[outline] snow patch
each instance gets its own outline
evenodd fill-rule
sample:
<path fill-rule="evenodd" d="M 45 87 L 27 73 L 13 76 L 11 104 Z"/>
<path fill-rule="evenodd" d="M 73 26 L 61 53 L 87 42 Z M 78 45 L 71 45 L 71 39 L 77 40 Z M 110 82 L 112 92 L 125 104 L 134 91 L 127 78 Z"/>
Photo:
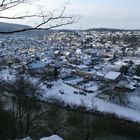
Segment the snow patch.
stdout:
<path fill-rule="evenodd" d="M 40 140 L 64 140 L 62 138 L 57 135 L 51 135 L 53 136 L 41 138 Z"/>

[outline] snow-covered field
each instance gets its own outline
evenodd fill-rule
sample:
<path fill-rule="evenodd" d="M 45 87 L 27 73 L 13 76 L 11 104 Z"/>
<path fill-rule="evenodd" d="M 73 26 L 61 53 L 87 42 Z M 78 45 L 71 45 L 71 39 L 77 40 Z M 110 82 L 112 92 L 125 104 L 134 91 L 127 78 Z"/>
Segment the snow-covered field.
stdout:
<path fill-rule="evenodd" d="M 51 135 L 53 136 L 41 138 L 40 140 L 63 140 L 63 139 L 56 135 Z"/>
<path fill-rule="evenodd" d="M 135 95 L 131 95 L 128 99 L 129 103 L 129 107 L 130 107 L 136 110 L 140 110 L 140 96 Z"/>
<path fill-rule="evenodd" d="M 39 140 L 64 140 L 62 138 L 57 135 L 51 135 L 53 136 L 45 137 L 44 137 Z M 27 137 L 23 139 L 19 139 L 22 140 L 33 140 L 29 137 Z"/>
<path fill-rule="evenodd" d="M 115 104 L 95 97 L 96 93 L 94 94 L 88 94 L 85 96 L 77 94 L 74 94 L 74 91 L 80 91 L 70 86 L 65 84 L 60 80 L 58 81 L 53 82 L 54 86 L 50 89 L 47 88 L 46 85 L 43 85 L 42 87 L 44 90 L 43 98 L 41 99 L 45 100 L 56 99 L 65 103 L 71 106 L 85 106 L 87 110 L 96 110 L 104 113 L 108 113 L 116 115 L 117 117 L 132 121 L 140 123 L 140 111 L 138 110 L 133 109 L 126 107 Z M 64 92 L 64 94 L 61 93 Z"/>
<path fill-rule="evenodd" d="M 52 84 L 53 85 L 52 88 L 47 88 L 47 85 L 46 85 L 42 83 L 41 85 L 43 90 L 43 96 L 41 99 L 43 100 L 52 101 L 52 99 L 58 100 L 72 107 L 75 106 L 82 106 L 86 107 L 86 109 L 90 111 L 95 111 L 93 110 L 99 111 L 103 113 L 107 113 L 116 115 L 118 118 L 122 118 L 128 120 L 140 123 L 140 96 L 135 95 L 131 95 L 128 99 L 129 99 L 129 102 L 128 107 L 117 105 L 119 104 L 112 103 L 108 101 L 96 97 L 97 93 L 96 92 L 92 93 L 93 94 L 88 93 L 81 95 L 81 91 L 64 83 L 62 80 L 57 80 L 59 81 L 53 81 Z M 7 70 L 2 70 L 0 73 L 0 77 L 6 80 L 13 80 L 15 76 L 14 74 L 11 74 L 10 70 L 5 69 Z"/>

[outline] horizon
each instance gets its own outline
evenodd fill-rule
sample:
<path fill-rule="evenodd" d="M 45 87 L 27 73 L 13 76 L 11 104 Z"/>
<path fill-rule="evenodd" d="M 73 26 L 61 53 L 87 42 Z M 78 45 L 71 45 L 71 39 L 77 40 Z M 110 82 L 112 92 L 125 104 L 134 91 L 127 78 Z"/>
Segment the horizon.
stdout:
<path fill-rule="evenodd" d="M 77 15 L 81 17 L 79 21 L 79 22 L 76 23 L 71 25 L 64 26 L 58 29 L 80 29 L 82 30 L 94 28 L 108 28 L 119 29 L 123 29 L 128 30 L 126 29 L 135 30 L 140 29 L 140 17 L 139 12 L 140 14 L 139 4 L 140 6 L 140 1 L 138 0 L 133 1 L 131 0 L 105 0 L 107 1 L 101 0 L 75 0 L 77 1 L 71 0 L 65 12 L 66 15 Z M 40 1 L 35 0 L 32 5 L 27 4 L 20 6 L 16 7 L 16 9 L 9 10 L 5 12 L 4 11 L 4 15 L 10 15 L 15 14 L 13 15 L 18 15 L 23 12 L 23 9 L 27 14 L 33 11 L 37 11 L 38 8 L 47 9 L 47 11 L 52 11 L 56 12 L 58 9 L 58 11 L 63 7 L 64 1 L 65 0 L 46 0 L 38 0 Z M 32 23 L 31 19 L 29 20 L 22 21 L 22 24 L 32 26 L 35 23 Z M 14 23 L 21 24 L 21 21 L 16 20 L 12 21 L 12 23 Z M 0 22 L 6 22 L 11 23 L 11 21 L 12 20 L 0 20 Z"/>
<path fill-rule="evenodd" d="M 83 29 L 77 29 L 73 28 L 75 29 L 70 28 L 66 28 L 60 27 L 62 28 L 55 28 L 50 30 L 84 30 L 82 31 L 87 30 L 93 30 L 91 29 L 95 30 L 98 29 L 96 30 L 101 29 L 105 30 L 103 29 L 115 30 L 121 30 L 124 31 L 122 30 L 126 31 L 124 30 L 129 31 L 140 31 L 140 28 L 135 29 L 125 28 L 127 29 L 122 28 L 118 28 L 104 27 L 94 27 Z M 28 26 L 30 25 L 17 23 L 7 22 L 1 22 L 0 20 L 0 25 L 1 23 L 8 24 L 19 25 L 24 26 Z M 42 30 L 44 29 L 46 28 L 42 28 Z"/>

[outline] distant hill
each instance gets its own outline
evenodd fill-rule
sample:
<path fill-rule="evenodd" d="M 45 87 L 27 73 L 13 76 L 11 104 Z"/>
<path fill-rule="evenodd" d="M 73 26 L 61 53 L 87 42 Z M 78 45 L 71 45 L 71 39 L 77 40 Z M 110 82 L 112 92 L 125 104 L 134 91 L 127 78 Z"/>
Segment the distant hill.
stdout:
<path fill-rule="evenodd" d="M 54 31 L 61 32 L 73 32 L 77 31 L 81 31 L 83 30 L 73 29 L 57 29 L 55 30 L 54 28 Z"/>
<path fill-rule="evenodd" d="M 32 27 L 30 26 L 20 24 L 16 24 L 10 23 L 0 22 L 0 30 L 1 32 L 5 31 L 6 32 L 10 31 L 14 31 L 22 29 L 27 29 Z M 43 30 L 33 30 L 21 32 L 16 33 L 12 34 L 8 34 L 11 35 L 20 35 L 33 36 L 37 36 L 47 34 L 48 32 L 49 31 L 45 30 L 41 29 Z"/>
<path fill-rule="evenodd" d="M 57 29 L 49 30 L 49 31 L 44 29 L 40 30 L 32 30 L 23 32 L 15 33 L 13 34 L 15 35 L 19 35 L 34 36 L 38 36 L 47 34 L 49 32 L 53 32 L 51 31 L 58 32 L 68 32 L 83 31 L 96 31 L 101 32 L 106 31 L 111 32 L 115 32 L 120 31 L 118 32 L 125 31 L 140 31 L 139 29 L 137 30 L 131 30 L 127 29 L 129 30 L 122 29 L 118 29 L 104 28 L 91 28 L 93 29 L 80 30 L 76 29 L 78 30 L 74 29 L 76 30 L 72 29 Z M 0 31 L 5 31 L 5 32 L 18 30 L 27 28 L 31 28 L 31 26 L 24 25 L 20 24 L 16 24 L 10 23 L 0 22 Z"/>
<path fill-rule="evenodd" d="M 140 31 L 139 29 L 132 30 L 128 29 L 120 29 L 106 28 L 91 28 L 93 29 L 88 29 L 84 31 L 96 31 L 101 32 L 105 31 L 112 32 L 116 32 L 129 31 Z"/>
<path fill-rule="evenodd" d="M 31 27 L 26 25 L 16 24 L 10 23 L 0 22 L 0 31 L 13 31 L 27 28 L 29 28 Z"/>
<path fill-rule="evenodd" d="M 120 29 L 106 28 L 93 28 L 89 29 L 82 30 L 78 29 L 58 29 L 53 31 L 64 32 L 69 32 L 82 31 L 88 31 L 86 32 L 91 31 L 103 32 L 107 31 L 108 32 L 117 32 L 130 31 L 140 31 L 140 29 L 133 29 L 135 30 L 129 29 Z"/>

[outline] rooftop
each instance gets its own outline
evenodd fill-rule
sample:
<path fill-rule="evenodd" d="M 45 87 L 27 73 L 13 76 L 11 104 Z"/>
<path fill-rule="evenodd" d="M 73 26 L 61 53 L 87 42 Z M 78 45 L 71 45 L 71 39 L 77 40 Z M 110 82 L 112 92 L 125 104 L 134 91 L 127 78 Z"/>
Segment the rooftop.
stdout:
<path fill-rule="evenodd" d="M 121 73 L 119 72 L 117 72 L 111 71 L 107 73 L 104 78 L 111 80 L 114 80 L 119 77 Z"/>

